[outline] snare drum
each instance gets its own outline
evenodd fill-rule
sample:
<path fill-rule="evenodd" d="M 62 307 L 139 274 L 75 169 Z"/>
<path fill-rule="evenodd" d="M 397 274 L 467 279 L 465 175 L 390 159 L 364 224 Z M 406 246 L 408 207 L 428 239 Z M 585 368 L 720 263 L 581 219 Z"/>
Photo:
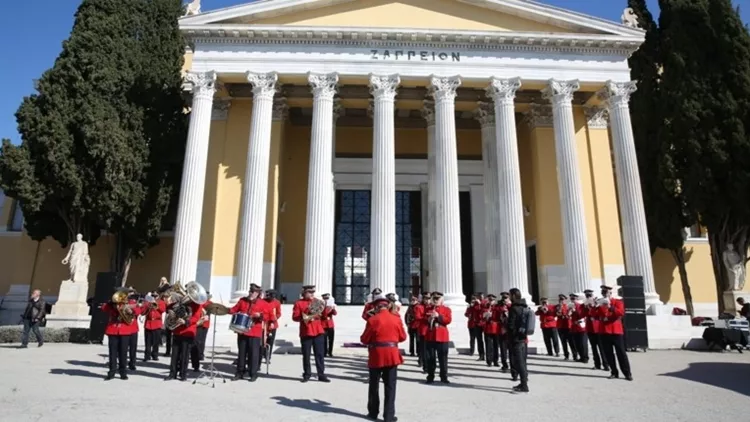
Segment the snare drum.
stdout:
<path fill-rule="evenodd" d="M 236 313 L 232 317 L 229 329 L 237 333 L 242 334 L 247 333 L 250 329 L 252 324 L 250 316 L 246 314 L 240 313 Z"/>

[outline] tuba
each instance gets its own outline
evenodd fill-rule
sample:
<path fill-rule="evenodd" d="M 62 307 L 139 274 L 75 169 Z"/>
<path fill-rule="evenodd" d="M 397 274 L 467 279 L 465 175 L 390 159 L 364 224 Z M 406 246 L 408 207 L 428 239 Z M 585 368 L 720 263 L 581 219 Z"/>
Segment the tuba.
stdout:
<path fill-rule="evenodd" d="M 192 316 L 192 310 L 190 306 L 191 302 L 201 305 L 208 300 L 208 296 L 204 287 L 194 281 L 189 282 L 183 287 L 178 280 L 167 292 L 169 302 L 172 307 L 167 313 L 165 324 L 168 330 L 173 330 L 181 325 L 179 319 L 186 320 Z"/>
<path fill-rule="evenodd" d="M 119 288 L 112 296 L 111 300 L 113 304 L 115 304 L 119 314 L 118 319 L 123 323 L 128 325 L 132 323 L 135 318 L 135 314 L 132 307 L 127 303 L 129 302 L 128 298 L 132 291 L 132 290 L 125 288 Z"/>
<path fill-rule="evenodd" d="M 327 304 L 321 299 L 314 297 L 311 302 L 308 308 L 306 313 L 302 315 L 302 318 L 305 323 L 308 323 L 313 320 L 321 317 Z"/>

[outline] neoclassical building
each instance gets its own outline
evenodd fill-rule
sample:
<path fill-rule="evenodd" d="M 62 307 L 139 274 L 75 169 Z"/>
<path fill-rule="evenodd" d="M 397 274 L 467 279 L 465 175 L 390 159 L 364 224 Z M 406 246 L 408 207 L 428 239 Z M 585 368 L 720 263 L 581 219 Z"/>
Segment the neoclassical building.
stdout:
<path fill-rule="evenodd" d="M 275 288 L 294 298 L 303 283 L 333 294 L 338 303 L 361 304 L 372 287 L 405 295 L 422 290 L 441 290 L 450 303 L 461 303 L 472 291 L 499 292 L 517 286 L 531 299 L 614 284 L 622 274 L 643 275 L 648 305 L 684 306 L 677 270 L 668 253 L 650 254 L 628 102 L 637 85 L 631 81 L 627 60 L 645 39 L 643 30 L 532 1 L 510 0 L 267 0 L 186 16 L 179 23 L 189 45 L 185 58 L 185 88 L 191 95 L 190 124 L 176 227 L 164 232 L 161 243 L 133 265 L 130 283 L 146 290 L 165 274 L 173 280 L 197 280 L 225 303 L 244 295 L 251 283 Z M 58 262 L 65 252 L 53 241 L 33 242 L 20 231 L 7 231 L 0 241 L 6 269 L 0 287 L 5 292 L 10 285 L 40 287 L 53 299 L 65 270 Z M 688 269 L 698 310 L 717 308 L 707 242 L 698 228 L 689 230 L 688 247 L 693 250 Z M 105 236 L 92 249 L 92 273 L 106 270 L 112 241 Z M 13 223 L 14 201 L 5 200 L 4 219 Z"/>

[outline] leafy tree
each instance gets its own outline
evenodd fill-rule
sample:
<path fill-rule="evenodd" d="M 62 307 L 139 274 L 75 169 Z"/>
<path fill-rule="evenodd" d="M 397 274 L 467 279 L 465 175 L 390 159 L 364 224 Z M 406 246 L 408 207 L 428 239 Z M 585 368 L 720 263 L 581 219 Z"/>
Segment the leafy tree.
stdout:
<path fill-rule="evenodd" d="M 673 150 L 671 141 L 662 130 L 665 121 L 660 88 L 660 77 L 662 66 L 659 29 L 644 0 L 628 0 L 628 6 L 633 9 L 638 19 L 639 26 L 647 32 L 641 48 L 629 58 L 632 79 L 638 82 L 638 89 L 631 97 L 631 111 L 646 217 L 652 256 L 658 247 L 669 251 L 678 267 L 683 295 L 685 299 L 687 312 L 694 317 L 694 310 L 686 266 L 691 253 L 685 249 L 685 228 L 693 225 L 696 221 L 695 215 L 689 211 L 678 182 L 673 161 Z"/>
<path fill-rule="evenodd" d="M 663 68 L 661 87 L 666 119 L 663 129 L 673 148 L 673 162 L 681 192 L 708 232 L 720 313 L 724 310 L 722 295 L 729 288 L 726 270 L 722 262 L 722 254 L 728 244 L 733 244 L 737 252 L 746 260 L 750 241 L 750 169 L 747 165 L 750 160 L 750 142 L 748 135 L 750 120 L 750 35 L 730 0 L 660 0 Z"/>

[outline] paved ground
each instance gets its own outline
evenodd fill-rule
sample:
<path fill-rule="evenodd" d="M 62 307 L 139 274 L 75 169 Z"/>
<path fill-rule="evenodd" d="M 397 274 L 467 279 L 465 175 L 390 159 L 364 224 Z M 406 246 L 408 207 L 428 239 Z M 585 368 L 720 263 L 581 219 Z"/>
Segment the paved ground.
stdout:
<path fill-rule="evenodd" d="M 246 382 L 218 382 L 215 386 L 161 380 L 166 373 L 166 359 L 147 365 L 143 363 L 128 381 L 103 381 L 106 350 L 101 346 L 47 344 L 42 348 L 16 349 L 6 345 L 0 346 L 0 420 L 16 422 L 33 421 L 129 421 L 135 418 L 146 421 L 213 421 L 252 417 L 267 421 L 320 421 L 324 413 L 326 422 L 364 420 L 367 390 L 365 365 L 362 356 L 343 356 L 327 360 L 328 373 L 333 380 L 331 384 L 299 382 L 301 368 L 300 355 L 275 356 L 270 375 L 253 384 Z M 530 395 L 511 394 L 509 376 L 487 368 L 468 356 L 450 356 L 451 386 L 422 385 L 423 376 L 410 357 L 400 371 L 397 405 L 398 420 L 420 422 L 507 420 L 506 415 L 527 420 L 551 419 L 573 421 L 583 417 L 611 421 L 644 421 L 648 420 L 679 421 L 746 420 L 750 401 L 750 353 L 651 352 L 630 354 L 636 381 L 606 380 L 606 373 L 550 358 L 530 356 Z M 218 355 L 217 367 L 229 375 L 233 356 Z"/>

